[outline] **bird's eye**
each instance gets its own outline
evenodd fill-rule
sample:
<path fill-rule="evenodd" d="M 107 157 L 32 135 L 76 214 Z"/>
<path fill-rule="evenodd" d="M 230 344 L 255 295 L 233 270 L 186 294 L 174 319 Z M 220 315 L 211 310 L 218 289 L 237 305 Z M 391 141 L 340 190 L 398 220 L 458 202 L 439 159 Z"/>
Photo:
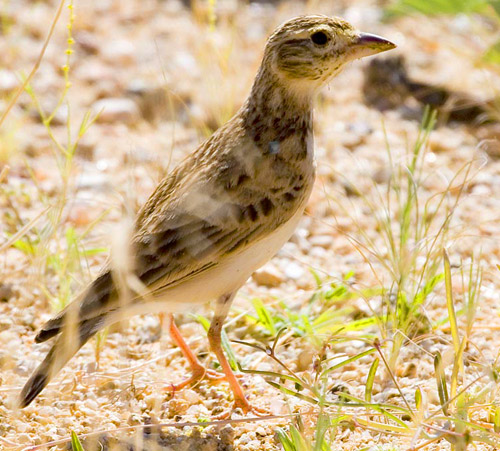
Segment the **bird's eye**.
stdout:
<path fill-rule="evenodd" d="M 327 43 L 329 39 L 327 35 L 324 32 L 320 31 L 318 32 L 316 32 L 311 35 L 311 39 L 314 44 L 321 45 L 321 46 L 326 44 Z"/>

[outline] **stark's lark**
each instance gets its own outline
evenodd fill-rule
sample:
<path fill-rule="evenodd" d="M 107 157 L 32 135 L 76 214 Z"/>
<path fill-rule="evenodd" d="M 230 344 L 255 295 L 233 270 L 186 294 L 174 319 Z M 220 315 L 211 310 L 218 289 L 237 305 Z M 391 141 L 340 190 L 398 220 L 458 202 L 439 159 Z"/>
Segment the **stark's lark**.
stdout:
<path fill-rule="evenodd" d="M 160 183 L 138 214 L 131 246 L 135 280 L 147 291 L 135 290 L 124 302 L 118 277 L 110 266 L 91 284 L 87 291 L 46 324 L 35 338 L 38 343 L 57 336 L 50 351 L 23 388 L 20 400 L 21 407 L 29 405 L 54 376 L 89 338 L 102 328 L 125 317 L 152 311 L 170 312 L 170 334 L 192 366 L 192 377 L 174 388 L 195 383 L 208 374 L 181 336 L 173 320 L 172 312 L 191 308 L 197 304 L 216 299 L 214 316 L 208 334 L 209 345 L 216 355 L 233 392 L 235 404 L 246 412 L 252 410 L 221 348 L 221 328 L 235 294 L 253 272 L 272 257 L 290 237 L 298 223 L 313 187 L 315 168 L 313 154 L 312 103 L 314 94 L 350 61 L 394 48 L 394 44 L 378 36 L 358 32 L 342 19 L 316 15 L 296 17 L 278 27 L 268 40 L 261 65 L 248 98 L 236 115 L 217 131 Z"/>

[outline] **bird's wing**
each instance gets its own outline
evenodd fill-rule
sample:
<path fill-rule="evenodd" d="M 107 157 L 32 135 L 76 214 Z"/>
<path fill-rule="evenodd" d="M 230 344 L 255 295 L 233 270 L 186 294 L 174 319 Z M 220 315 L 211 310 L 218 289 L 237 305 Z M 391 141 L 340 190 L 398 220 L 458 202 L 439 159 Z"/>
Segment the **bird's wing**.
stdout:
<path fill-rule="evenodd" d="M 136 256 L 136 274 L 144 284 L 154 290 L 162 289 L 182 282 L 187 278 L 197 275 L 217 265 L 228 255 L 243 249 L 250 243 L 261 238 L 274 229 L 269 224 L 269 215 L 273 213 L 269 199 L 258 190 L 242 196 L 232 194 L 217 180 L 212 179 L 208 173 L 202 180 L 196 180 L 189 184 L 189 189 L 179 193 L 163 208 L 150 214 L 136 235 L 134 252 Z"/>
<path fill-rule="evenodd" d="M 237 152 L 216 152 L 209 156 L 218 160 L 203 161 L 207 152 L 197 158 L 195 154 L 175 169 L 156 189 L 138 214 L 131 252 L 134 257 L 135 274 L 147 288 L 147 294 L 152 295 L 160 291 L 183 282 L 216 266 L 229 255 L 241 251 L 250 243 L 260 240 L 289 219 L 295 210 L 280 208 L 279 202 L 269 194 L 268 180 L 265 184 L 262 179 L 271 177 L 269 164 L 260 159 L 261 152 L 252 143 L 244 146 Z M 111 273 L 107 271 L 91 285 L 89 290 L 79 303 L 79 320 L 86 320 L 116 309 L 120 306 Z"/>

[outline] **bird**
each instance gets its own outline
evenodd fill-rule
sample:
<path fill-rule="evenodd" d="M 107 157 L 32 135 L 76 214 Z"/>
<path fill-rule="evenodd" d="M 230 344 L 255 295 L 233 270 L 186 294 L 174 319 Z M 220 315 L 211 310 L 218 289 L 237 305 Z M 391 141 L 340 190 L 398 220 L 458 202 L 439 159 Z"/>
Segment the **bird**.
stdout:
<path fill-rule="evenodd" d="M 168 315 L 170 335 L 189 363 L 193 375 L 172 388 L 177 389 L 196 384 L 205 377 L 217 377 L 202 365 L 184 340 L 174 321 L 173 313 L 181 311 L 191 311 L 201 304 L 212 302 L 214 312 L 207 335 L 210 348 L 216 356 L 233 395 L 233 411 L 238 408 L 245 413 L 258 411 L 248 400 L 224 353 L 221 343 L 221 331 L 234 297 L 253 272 L 274 256 L 293 233 L 302 215 L 313 188 L 316 166 L 313 149 L 313 103 L 315 94 L 351 61 L 396 48 L 395 43 L 376 35 L 360 32 L 342 18 L 319 15 L 303 15 L 289 20 L 277 27 L 267 40 L 261 63 L 247 99 L 236 114 L 163 178 L 137 214 L 129 240 L 130 271 L 136 283 L 128 284 L 108 263 L 86 290 L 41 328 L 34 340 L 38 343 L 53 339 L 52 347 L 21 390 L 18 403 L 20 408 L 28 406 L 85 343 L 102 328 L 133 315 L 154 312 Z"/>

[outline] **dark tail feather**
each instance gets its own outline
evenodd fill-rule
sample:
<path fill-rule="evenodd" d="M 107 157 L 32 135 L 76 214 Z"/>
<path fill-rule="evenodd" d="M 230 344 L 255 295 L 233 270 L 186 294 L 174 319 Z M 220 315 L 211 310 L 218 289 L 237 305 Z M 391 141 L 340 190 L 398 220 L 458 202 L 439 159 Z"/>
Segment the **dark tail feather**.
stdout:
<path fill-rule="evenodd" d="M 63 331 L 52 347 L 43 361 L 31 376 L 23 388 L 20 395 L 19 402 L 20 409 L 28 406 L 47 385 L 52 378 L 56 375 L 71 358 L 104 324 L 103 316 L 98 317 L 81 322 L 78 327 L 78 341 L 70 331 Z M 52 336 L 58 333 L 56 331 Z"/>
<path fill-rule="evenodd" d="M 57 335 L 61 332 L 61 329 L 64 319 L 62 315 L 48 321 L 38 333 L 35 338 L 35 342 L 38 343 L 44 342 Z"/>
<path fill-rule="evenodd" d="M 35 338 L 37 343 L 46 341 L 64 331 L 64 326 L 69 323 L 73 322 L 82 324 L 103 313 L 110 310 L 110 301 L 113 300 L 116 293 L 113 282 L 111 272 L 107 271 L 93 281 L 88 290 L 84 293 L 83 297 L 72 302 L 56 316 L 45 323 Z"/>
<path fill-rule="evenodd" d="M 59 340 L 57 341 L 51 349 L 44 360 L 39 366 L 22 389 L 19 400 L 19 407 L 23 408 L 29 405 L 35 398 L 47 385 L 53 372 L 54 356 L 56 354 Z"/>

